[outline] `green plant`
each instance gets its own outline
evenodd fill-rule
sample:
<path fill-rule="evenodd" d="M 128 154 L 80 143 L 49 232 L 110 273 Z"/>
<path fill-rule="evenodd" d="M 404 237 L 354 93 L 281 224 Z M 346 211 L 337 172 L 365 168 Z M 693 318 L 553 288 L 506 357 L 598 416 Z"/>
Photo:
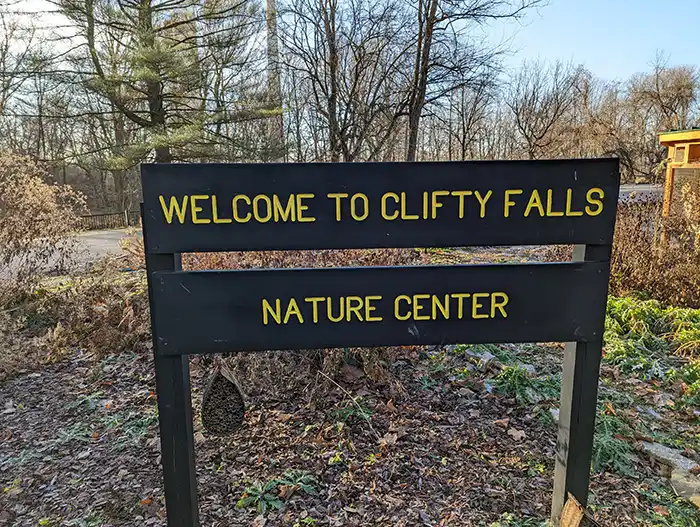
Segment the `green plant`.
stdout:
<path fill-rule="evenodd" d="M 292 469 L 285 472 L 279 480 L 277 480 L 279 486 L 283 485 L 287 488 L 286 492 L 294 492 L 301 491 L 310 495 L 317 495 L 318 493 L 317 487 L 319 486 L 319 481 L 315 476 L 307 472 Z"/>
<path fill-rule="evenodd" d="M 319 521 L 309 516 L 306 517 L 302 519 L 301 519 L 296 522 L 295 523 L 293 527 L 298 527 L 311 525 L 315 525 Z"/>
<path fill-rule="evenodd" d="M 94 393 L 79 396 L 76 400 L 66 405 L 66 409 L 75 409 L 79 408 L 83 406 L 88 410 L 94 410 L 97 406 L 98 399 L 103 396 L 104 392 L 99 391 Z"/>
<path fill-rule="evenodd" d="M 235 507 L 242 508 L 255 506 L 259 513 L 265 515 L 268 511 L 282 509 L 286 500 L 296 493 L 301 492 L 311 495 L 317 495 L 319 483 L 316 477 L 306 472 L 299 470 L 288 470 L 278 479 L 274 479 L 265 483 L 257 482 L 245 488 L 242 496 L 238 501 Z"/>
<path fill-rule="evenodd" d="M 374 413 L 374 411 L 366 405 L 362 399 L 358 397 L 344 403 L 342 407 L 332 411 L 331 414 L 335 420 L 345 423 L 354 418 L 358 418 L 366 421 L 370 420 Z"/>
<path fill-rule="evenodd" d="M 695 507 L 682 498 L 678 497 L 672 490 L 664 486 L 644 486 L 639 490 L 639 494 L 647 502 L 648 506 L 641 509 L 644 511 L 639 514 L 639 519 L 643 521 L 643 525 L 650 527 L 700 527 L 700 515 Z"/>
<path fill-rule="evenodd" d="M 605 361 L 617 367 L 622 371 L 646 379 L 666 379 L 675 377 L 676 370 L 683 362 L 682 355 L 692 355 L 700 346 L 700 310 L 686 308 L 664 307 L 656 300 L 643 300 L 634 297 L 618 298 L 612 297 L 608 300 L 605 337 Z"/>
<path fill-rule="evenodd" d="M 615 415 L 601 412 L 596 422 L 596 429 L 594 439 L 592 458 L 592 467 L 597 472 L 611 470 L 624 475 L 632 474 L 633 460 L 632 446 L 622 438 L 631 434 L 632 430 L 622 419 Z"/>
<path fill-rule="evenodd" d="M 266 483 L 257 482 L 248 487 L 245 487 L 243 495 L 238 501 L 236 505 L 237 508 L 243 508 L 255 506 L 258 512 L 264 515 L 270 510 L 278 510 L 282 508 L 284 504 L 277 493 L 277 481 L 273 480 Z"/>
<path fill-rule="evenodd" d="M 497 393 L 506 397 L 514 397 L 519 405 L 526 405 L 538 402 L 547 399 L 553 399 L 558 397 L 560 392 L 561 380 L 559 375 L 544 376 L 537 378 L 532 378 L 526 370 L 521 367 L 517 366 L 504 366 L 501 371 L 494 379 L 494 387 Z"/>
<path fill-rule="evenodd" d="M 437 381 L 428 375 L 422 375 L 419 379 L 419 384 L 420 384 L 419 388 L 422 390 L 431 389 L 438 385 L 438 381 Z"/>

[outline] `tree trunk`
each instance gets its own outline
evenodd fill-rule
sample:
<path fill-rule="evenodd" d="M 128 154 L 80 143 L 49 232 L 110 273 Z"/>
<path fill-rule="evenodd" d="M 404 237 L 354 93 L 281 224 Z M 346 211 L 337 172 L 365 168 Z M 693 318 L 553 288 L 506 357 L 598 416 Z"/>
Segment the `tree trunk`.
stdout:
<path fill-rule="evenodd" d="M 277 11 L 276 0 L 267 0 L 266 16 L 267 28 L 268 79 L 268 97 L 271 109 L 280 113 L 268 120 L 268 128 L 270 159 L 274 161 L 283 161 L 285 152 L 284 139 L 284 124 L 282 110 L 282 101 L 279 48 L 279 42 L 277 28 Z"/>
<path fill-rule="evenodd" d="M 416 157 L 420 119 L 425 102 L 429 69 L 430 57 L 438 0 L 428 0 L 429 4 L 423 13 L 422 1 L 418 12 L 420 32 L 419 31 L 415 65 L 413 92 L 408 113 L 408 137 L 406 157 L 406 161 L 415 161 Z"/>
<path fill-rule="evenodd" d="M 323 15 L 326 37 L 328 48 L 328 55 L 327 60 L 329 69 L 330 85 L 330 91 L 328 99 L 329 145 L 331 158 L 331 162 L 338 162 L 340 158 L 340 142 L 339 137 L 340 131 L 337 116 L 338 94 L 339 90 L 338 83 L 338 74 L 339 60 L 336 36 L 336 0 L 319 0 L 321 3 L 321 8 Z"/>
<path fill-rule="evenodd" d="M 166 115 L 164 104 L 162 86 L 161 81 L 149 79 L 145 82 L 150 118 L 150 126 L 153 132 L 162 136 L 162 140 L 157 141 L 160 146 L 156 146 L 155 151 L 155 163 L 168 163 L 172 162 L 171 150 L 169 145 L 162 144 L 167 132 L 166 127 Z M 151 0 L 141 0 L 141 4 L 139 12 L 139 21 L 142 44 L 144 49 L 155 49 L 155 40 L 153 28 Z"/>

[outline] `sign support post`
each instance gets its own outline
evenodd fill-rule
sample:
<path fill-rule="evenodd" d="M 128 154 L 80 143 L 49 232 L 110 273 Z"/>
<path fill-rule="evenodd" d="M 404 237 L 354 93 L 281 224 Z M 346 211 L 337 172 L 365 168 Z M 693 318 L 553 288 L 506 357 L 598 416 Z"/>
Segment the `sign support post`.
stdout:
<path fill-rule="evenodd" d="M 557 440 L 551 520 L 552 525 L 558 525 L 569 491 L 584 508 L 587 504 L 590 470 L 597 405 L 597 398 L 599 371 L 602 354 L 604 323 L 599 332 L 601 338 L 593 342 L 570 342 L 566 344 L 564 357 Z M 611 253 L 611 245 L 576 245 L 574 249 L 572 261 L 600 261 L 609 262 Z M 591 308 L 606 310 L 606 305 Z"/>
<path fill-rule="evenodd" d="M 167 517 L 168 527 L 199 527 L 199 521 L 196 486 L 196 476 L 190 382 L 189 355 L 165 355 L 159 352 L 159 344 L 157 324 L 154 314 L 157 307 L 153 299 L 153 274 L 157 272 L 172 272 L 181 270 L 181 254 L 150 254 L 146 252 L 146 267 L 148 279 L 148 289 L 152 328 L 159 424 L 161 443 L 161 462 L 163 469 L 164 492 L 167 508 Z M 145 227 L 142 234 L 147 238 L 147 233 Z M 142 203 L 141 208 L 142 219 L 144 212 Z"/>

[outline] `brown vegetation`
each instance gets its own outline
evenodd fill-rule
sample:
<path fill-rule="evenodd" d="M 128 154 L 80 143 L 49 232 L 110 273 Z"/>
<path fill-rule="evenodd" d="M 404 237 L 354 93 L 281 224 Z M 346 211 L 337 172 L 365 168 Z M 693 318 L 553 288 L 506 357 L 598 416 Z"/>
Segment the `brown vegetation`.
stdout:
<path fill-rule="evenodd" d="M 79 216 L 84 207 L 84 197 L 69 186 L 46 183 L 47 175 L 41 166 L 29 157 L 0 151 L 0 267 L 6 268 L 11 276 L 22 279 L 29 279 L 48 265 L 60 268 L 69 256 L 74 242 L 72 236 L 78 228 Z"/>
<path fill-rule="evenodd" d="M 636 295 L 659 300 L 667 305 L 693 307 L 700 307 L 700 252 L 696 246 L 695 229 L 684 219 L 676 214 L 662 219 L 660 205 L 647 203 L 619 204 L 611 263 L 610 294 L 617 296 Z M 547 248 L 547 259 L 553 261 L 563 261 L 571 259 L 571 246 Z"/>

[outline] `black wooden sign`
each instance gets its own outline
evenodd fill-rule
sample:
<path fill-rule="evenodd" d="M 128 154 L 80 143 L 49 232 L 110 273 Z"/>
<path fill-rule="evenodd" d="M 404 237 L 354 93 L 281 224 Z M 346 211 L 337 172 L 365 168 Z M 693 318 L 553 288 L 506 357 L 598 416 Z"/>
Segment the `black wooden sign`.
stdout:
<path fill-rule="evenodd" d="M 401 247 L 442 247 L 486 245 L 610 243 L 619 187 L 615 162 L 606 159 L 582 161 L 562 160 L 537 162 L 501 161 L 438 163 L 422 163 L 219 165 L 143 165 L 144 225 L 150 236 L 149 249 L 155 252 L 168 253 L 195 251 Z"/>
<path fill-rule="evenodd" d="M 568 491 L 586 504 L 611 249 L 619 187 L 618 160 L 587 160 L 340 164 L 142 165 L 142 210 L 154 347 L 168 525 L 180 527 L 198 525 L 188 361 L 189 354 L 331 347 L 504 342 L 566 341 L 552 515 L 556 523 Z M 208 251 L 406 247 L 442 247 L 525 244 L 576 244 L 574 263 L 492 265 L 219 271 L 180 271 L 180 252 Z"/>
<path fill-rule="evenodd" d="M 161 275 L 154 287 L 154 300 L 160 306 L 155 319 L 159 330 L 159 349 L 165 354 L 189 354 L 256 350 L 495 342 L 594 341 L 599 339 L 604 313 L 589 307 L 605 303 L 607 265 L 598 262 L 570 264 L 451 266 L 427 267 L 319 269 L 200 272 L 180 272 Z"/>

